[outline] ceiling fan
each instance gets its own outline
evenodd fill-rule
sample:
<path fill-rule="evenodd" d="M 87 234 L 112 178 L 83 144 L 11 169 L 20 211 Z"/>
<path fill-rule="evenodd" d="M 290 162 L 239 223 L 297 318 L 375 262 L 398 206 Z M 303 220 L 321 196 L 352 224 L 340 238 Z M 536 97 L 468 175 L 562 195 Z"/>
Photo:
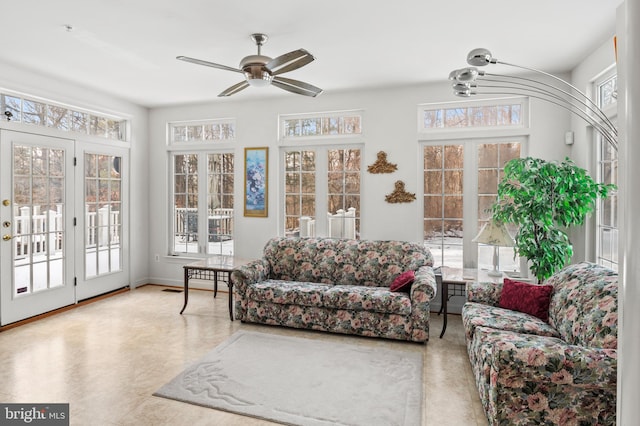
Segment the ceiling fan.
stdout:
<path fill-rule="evenodd" d="M 257 55 L 250 55 L 243 58 L 240 62 L 239 68 L 235 68 L 185 56 L 177 56 L 176 59 L 192 63 L 244 74 L 246 80 L 231 86 L 217 96 L 224 97 L 232 95 L 250 86 L 261 87 L 272 85 L 296 94 L 314 97 L 322 93 L 322 89 L 307 83 L 297 80 L 281 77 L 280 74 L 295 70 L 309 63 L 315 59 L 313 55 L 304 49 L 295 50 L 284 54 L 273 59 L 267 56 L 261 55 L 261 47 L 268 39 L 267 35 L 260 33 L 255 33 L 250 36 L 257 46 Z"/>

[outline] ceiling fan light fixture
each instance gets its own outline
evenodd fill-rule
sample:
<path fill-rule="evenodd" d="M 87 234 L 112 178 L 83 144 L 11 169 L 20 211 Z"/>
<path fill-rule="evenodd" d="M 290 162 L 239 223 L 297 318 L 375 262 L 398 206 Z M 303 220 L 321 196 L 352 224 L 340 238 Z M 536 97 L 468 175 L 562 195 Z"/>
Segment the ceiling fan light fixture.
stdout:
<path fill-rule="evenodd" d="M 273 78 L 272 74 L 261 66 L 254 66 L 250 67 L 246 67 L 244 70 L 245 77 L 247 82 L 254 87 L 263 87 L 267 86 L 271 84 Z"/>

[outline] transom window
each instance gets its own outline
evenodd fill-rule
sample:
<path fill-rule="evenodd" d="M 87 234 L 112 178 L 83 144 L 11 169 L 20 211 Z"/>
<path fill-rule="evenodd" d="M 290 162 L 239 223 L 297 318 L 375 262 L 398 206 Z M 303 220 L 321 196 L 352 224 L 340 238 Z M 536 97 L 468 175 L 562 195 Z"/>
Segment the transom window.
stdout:
<path fill-rule="evenodd" d="M 121 141 L 127 141 L 127 133 L 128 121 L 123 119 L 89 112 L 76 108 L 27 98 L 15 95 L 0 93 L 0 120 L 12 121 L 35 126 L 42 126 L 59 130 L 86 134 Z"/>
<path fill-rule="evenodd" d="M 177 122 L 169 123 L 170 142 L 174 143 L 193 142 L 228 142 L 235 139 L 235 120 L 229 119 L 223 119 L 219 120 L 214 120 L 187 122 Z"/>
<path fill-rule="evenodd" d="M 484 127 L 492 128 L 499 127 L 521 127 L 525 126 L 526 109 L 528 105 L 525 98 L 511 98 L 487 101 L 472 101 L 447 105 L 424 105 L 419 107 L 419 132 L 439 130 L 459 130 L 467 128 L 477 129 Z"/>
<path fill-rule="evenodd" d="M 281 140 L 300 138 L 318 137 L 322 138 L 333 137 L 342 137 L 352 135 L 360 135 L 362 131 L 360 113 L 351 111 L 340 112 L 288 115 L 280 117 L 280 126 Z"/>

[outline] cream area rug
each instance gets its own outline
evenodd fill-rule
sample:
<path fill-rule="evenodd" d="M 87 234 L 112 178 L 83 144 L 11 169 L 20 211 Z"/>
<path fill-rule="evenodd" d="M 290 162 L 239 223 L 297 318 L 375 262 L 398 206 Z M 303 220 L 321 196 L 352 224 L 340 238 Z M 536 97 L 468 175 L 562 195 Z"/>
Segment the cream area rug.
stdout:
<path fill-rule="evenodd" d="M 161 388 L 154 395 L 189 403 L 293 425 L 420 425 L 422 416 L 422 353 L 324 341 L 254 332 L 239 331 Z"/>

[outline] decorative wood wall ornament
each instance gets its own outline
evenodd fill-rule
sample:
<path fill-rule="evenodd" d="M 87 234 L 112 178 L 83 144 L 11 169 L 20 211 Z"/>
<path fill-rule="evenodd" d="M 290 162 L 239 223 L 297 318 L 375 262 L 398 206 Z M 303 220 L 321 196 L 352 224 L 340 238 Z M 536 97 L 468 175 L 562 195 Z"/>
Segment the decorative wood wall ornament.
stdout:
<path fill-rule="evenodd" d="M 416 197 L 415 193 L 410 193 L 405 190 L 405 185 L 403 181 L 399 180 L 395 182 L 395 188 L 393 192 L 385 196 L 385 200 L 389 203 L 405 203 L 415 201 Z"/>
<path fill-rule="evenodd" d="M 368 172 L 375 174 L 388 173 L 392 173 L 397 170 L 397 164 L 389 163 L 387 160 L 387 155 L 385 151 L 381 151 L 377 153 L 377 160 L 372 164 L 368 166 Z"/>

